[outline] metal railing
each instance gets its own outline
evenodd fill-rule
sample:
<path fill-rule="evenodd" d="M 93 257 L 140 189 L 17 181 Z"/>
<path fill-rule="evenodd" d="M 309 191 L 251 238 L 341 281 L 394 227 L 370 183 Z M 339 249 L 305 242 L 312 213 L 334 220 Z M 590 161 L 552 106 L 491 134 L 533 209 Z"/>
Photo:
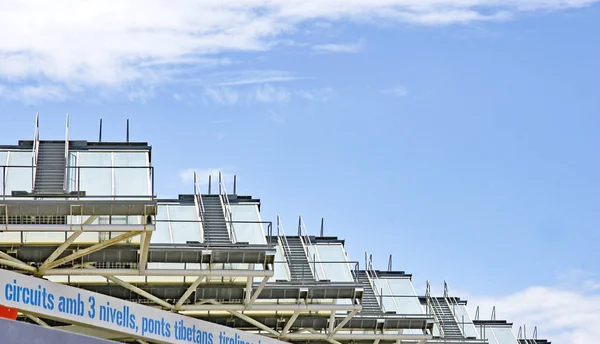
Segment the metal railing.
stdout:
<path fill-rule="evenodd" d="M 267 231 L 266 235 L 269 239 L 268 238 L 266 246 L 271 246 L 273 243 L 271 238 L 273 230 L 272 231 L 273 224 L 269 221 L 251 221 L 238 220 L 234 221 L 226 221 L 226 223 L 235 224 L 258 224 L 262 226 L 267 225 Z M 204 224 L 204 221 L 192 220 L 174 220 L 168 219 L 162 220 L 158 219 L 154 221 L 157 223 L 197 223 Z M 246 245 L 246 243 L 233 243 L 232 246 L 242 246 Z M 209 242 L 205 244 L 210 244 Z"/>
<path fill-rule="evenodd" d="M 303 220 L 302 216 L 299 216 L 299 237 L 308 258 L 314 277 L 318 280 L 319 278 L 316 265 L 321 261 L 321 259 L 316 245 L 313 244 L 311 240 Z M 325 278 L 325 272 L 322 264 L 319 264 L 321 274 L 321 278 Z M 315 252 L 311 255 L 309 248 L 313 248 L 311 249 Z"/>
<path fill-rule="evenodd" d="M 201 221 L 200 225 L 201 231 L 201 237 L 204 238 L 204 224 L 205 214 L 204 203 L 202 197 L 200 188 L 197 181 L 197 175 L 195 170 L 193 175 L 194 189 L 194 199 L 196 207 L 198 210 L 199 217 Z"/>
<path fill-rule="evenodd" d="M 291 257 L 291 251 L 283 226 L 282 222 L 279 215 L 277 215 L 276 221 L 277 229 L 277 233 L 278 241 L 281 245 L 283 251 L 282 254 L 284 258 L 284 262 L 285 260 L 287 262 L 287 257 Z M 291 272 L 288 264 L 287 263 L 286 265 L 288 271 L 288 275 L 291 279 Z"/>
<path fill-rule="evenodd" d="M 225 184 L 223 180 L 221 171 L 218 172 L 219 194 L 225 217 L 228 233 L 231 240 L 234 244 L 237 241 L 235 235 L 234 227 L 233 223 L 234 223 L 230 204 L 228 195 L 226 189 Z"/>
<path fill-rule="evenodd" d="M 32 190 L 35 186 L 37 167 L 39 148 L 40 143 L 39 142 L 39 114 L 36 114 L 36 120 L 34 134 L 33 146 L 32 155 Z"/>
<path fill-rule="evenodd" d="M 69 181 L 71 185 L 67 185 L 67 191 L 71 191 L 72 194 L 61 195 L 61 198 L 74 198 L 79 199 L 83 198 L 118 199 L 133 198 L 156 199 L 155 190 L 154 167 L 150 166 L 69 166 Z M 151 182 L 149 194 L 113 194 L 114 180 L 111 179 L 110 189 L 107 194 L 97 195 L 87 193 L 82 195 L 86 190 L 81 190 L 81 176 L 86 173 L 81 171 L 104 170 L 104 169 L 117 170 L 124 170 L 128 169 L 135 170 L 143 169 L 150 172 Z M 12 186 L 10 191 L 19 191 L 18 195 L 7 194 L 7 186 L 11 180 L 8 179 L 9 170 L 15 171 L 21 175 L 26 175 L 27 171 L 33 171 L 36 166 L 28 165 L 0 165 L 0 169 L 2 174 L 1 195 L 3 200 L 14 197 L 22 198 L 33 197 L 39 197 L 28 193 L 31 191 L 27 182 L 20 181 L 16 184 L 23 184 L 23 188 L 20 185 Z M 32 183 L 31 188 L 35 187 Z"/>
<path fill-rule="evenodd" d="M 458 318 L 456 316 L 456 307 L 459 305 L 456 297 L 450 296 L 450 289 L 448 285 L 447 281 L 444 281 L 444 298 L 446 301 L 450 309 L 454 319 L 455 320 L 457 325 L 459 324 Z M 462 326 L 463 327 L 459 326 L 458 327 L 461 333 L 461 335 L 465 336 L 464 321 L 463 322 Z"/>
<path fill-rule="evenodd" d="M 385 307 L 383 303 L 383 290 L 380 291 L 377 287 L 375 281 L 379 279 L 378 275 L 373 267 L 372 260 L 372 255 L 368 255 L 365 251 L 365 272 L 380 308 L 385 312 Z M 398 308 L 396 303 L 394 299 L 394 303 L 397 310 Z"/>
<path fill-rule="evenodd" d="M 340 268 L 348 269 L 351 275 L 352 281 L 334 281 L 328 280 L 327 283 L 359 283 L 358 274 L 359 269 L 359 265 L 360 265 L 358 261 L 319 261 L 318 264 L 338 264 L 342 266 Z M 314 280 L 294 280 L 294 282 L 301 285 L 312 284 L 319 282 Z M 284 261 L 276 261 L 274 262 L 276 266 L 284 264 L 287 265 L 289 272 L 289 263 L 284 256 Z M 308 268 L 303 264 L 300 271 L 304 275 L 308 272 L 313 271 L 309 266 Z M 291 273 L 290 275 L 289 275 L 291 280 Z"/>
<path fill-rule="evenodd" d="M 64 177 L 63 190 L 67 191 L 68 181 L 69 157 L 69 115 L 67 112 L 66 117 L 66 129 L 65 146 L 65 150 L 64 154 L 65 158 L 65 172 Z"/>

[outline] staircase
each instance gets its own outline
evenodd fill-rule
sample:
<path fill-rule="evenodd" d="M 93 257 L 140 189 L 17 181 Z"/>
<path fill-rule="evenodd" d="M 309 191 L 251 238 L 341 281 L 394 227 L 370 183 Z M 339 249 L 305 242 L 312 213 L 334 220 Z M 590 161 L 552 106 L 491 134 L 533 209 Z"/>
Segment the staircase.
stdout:
<path fill-rule="evenodd" d="M 312 273 L 310 265 L 300 237 L 286 237 L 289 248 L 289 252 L 284 250 L 290 271 L 292 281 L 314 281 L 315 279 Z"/>
<path fill-rule="evenodd" d="M 46 141 L 40 141 L 38 155 L 34 189 L 34 193 L 43 194 L 61 194 L 65 192 L 64 185 L 66 164 L 65 153 L 65 142 Z"/>
<path fill-rule="evenodd" d="M 446 299 L 444 298 L 431 298 L 431 308 L 436 316 L 438 320 L 438 324 L 442 330 L 444 338 L 464 338 L 462 332 Z"/>
<path fill-rule="evenodd" d="M 230 244 L 232 243 L 230 238 L 220 197 L 220 195 L 201 195 L 204 208 L 204 220 L 203 225 L 205 242 L 209 244 Z"/>
<path fill-rule="evenodd" d="M 382 313 L 382 310 L 380 306 L 374 291 L 370 282 L 370 280 L 365 271 L 358 271 L 357 276 L 358 282 L 362 285 L 364 290 L 363 294 L 362 303 L 362 313 Z"/>

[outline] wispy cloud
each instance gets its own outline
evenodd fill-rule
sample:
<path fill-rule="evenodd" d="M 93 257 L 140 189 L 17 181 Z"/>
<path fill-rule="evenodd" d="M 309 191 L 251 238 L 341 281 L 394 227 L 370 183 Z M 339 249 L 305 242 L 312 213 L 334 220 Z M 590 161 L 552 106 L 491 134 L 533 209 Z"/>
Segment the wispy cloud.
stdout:
<path fill-rule="evenodd" d="M 167 0 L 146 1 L 138 0 L 115 3 L 98 0 L 79 2 L 60 0 L 39 3 L 22 0 L 0 3 L 0 82 L 21 83 L 29 86 L 47 88 L 42 94 L 51 94 L 50 86 L 68 93 L 75 87 L 94 89 L 112 88 L 128 83 L 158 83 L 187 75 L 185 68 L 202 65 L 225 65 L 233 62 L 223 55 L 232 52 L 253 52 L 274 49 L 303 23 L 316 20 L 321 22 L 359 20 L 364 23 L 414 23 L 422 25 L 448 25 L 478 21 L 493 21 L 508 20 L 524 12 L 560 10 L 588 6 L 599 0 L 467 0 L 311 0 L 301 1 L 276 0 L 265 2 L 260 0 L 205 2 L 186 0 L 179 1 L 175 7 Z M 352 45 L 332 43 L 316 48 L 326 51 L 351 52 L 357 49 Z M 219 86 L 230 86 L 242 83 L 258 83 L 284 81 L 294 77 L 274 77 L 269 80 L 232 80 Z M 25 96 L 39 97 L 40 91 L 21 89 Z M 58 99 L 60 94 L 56 93 L 49 98 Z"/>
<path fill-rule="evenodd" d="M 261 103 L 265 104 L 274 103 L 283 103 L 290 102 L 294 97 L 312 100 L 325 100 L 327 93 L 321 90 L 312 91 L 308 90 L 291 90 L 285 87 L 279 87 L 269 84 L 264 84 L 247 87 L 224 87 L 218 86 L 212 87 L 210 86 L 204 87 L 204 100 L 224 105 L 246 104 L 253 103 Z"/>
<path fill-rule="evenodd" d="M 62 87 L 55 85 L 42 85 L 34 86 L 30 85 L 12 86 L 6 86 L 0 85 L 0 98 L 29 103 L 35 103 L 39 101 L 64 101 L 67 97 L 67 91 Z"/>
<path fill-rule="evenodd" d="M 498 296 L 469 296 L 469 304 L 474 315 L 474 307 L 480 306 L 480 312 L 488 317 L 495 305 L 497 312 L 497 318 L 507 319 L 515 324 L 515 331 L 520 326 L 525 325 L 532 330 L 535 325 L 540 329 L 538 337 L 545 338 L 558 343 L 573 344 L 595 342 L 600 335 L 600 327 L 594 325 L 600 323 L 600 293 L 594 287 L 600 284 L 599 280 L 590 280 L 586 279 L 569 286 L 562 283 L 555 286 L 533 286 L 511 294 Z"/>
<path fill-rule="evenodd" d="M 192 185 L 194 181 L 194 173 L 196 173 L 197 181 L 198 185 L 205 188 L 208 184 L 209 180 L 209 175 L 213 186 L 218 185 L 219 170 L 221 174 L 223 181 L 226 185 L 230 184 L 233 179 L 233 167 L 223 167 L 221 168 L 187 168 L 179 172 L 179 176 L 180 182 L 187 185 Z M 206 189 L 202 189 L 201 192 L 206 192 Z"/>
<path fill-rule="evenodd" d="M 364 41 L 360 41 L 356 43 L 338 43 L 322 44 L 313 46 L 313 50 L 320 52 L 335 53 L 356 53 L 362 51 L 364 47 Z"/>
<path fill-rule="evenodd" d="M 383 94 L 398 97 L 404 97 L 408 95 L 409 93 L 407 88 L 403 86 L 398 86 L 390 88 L 381 90 L 379 92 Z"/>

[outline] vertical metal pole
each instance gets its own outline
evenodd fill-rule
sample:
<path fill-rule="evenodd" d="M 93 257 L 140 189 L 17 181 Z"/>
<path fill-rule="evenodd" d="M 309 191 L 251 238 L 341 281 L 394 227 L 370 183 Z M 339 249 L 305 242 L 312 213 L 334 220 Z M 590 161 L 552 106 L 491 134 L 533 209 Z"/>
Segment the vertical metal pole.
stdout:
<path fill-rule="evenodd" d="M 218 177 L 218 183 L 219 191 L 219 195 L 221 195 L 222 191 L 222 186 L 221 188 L 222 182 L 222 176 L 220 171 L 219 170 Z"/>
<path fill-rule="evenodd" d="M 324 218 L 321 219 L 321 223 L 320 236 L 323 237 L 324 235 Z"/>
<path fill-rule="evenodd" d="M 197 183 L 197 176 L 195 170 L 193 173 L 193 180 L 194 186 L 193 184 L 194 191 L 194 195 L 197 195 L 197 187 L 196 189 Z"/>
<path fill-rule="evenodd" d="M 237 175 L 234 175 L 233 184 L 233 194 L 236 195 L 237 195 L 236 186 L 237 188 Z"/>
<path fill-rule="evenodd" d="M 102 135 L 103 121 L 101 117 L 99 127 L 99 142 L 102 142 Z"/>
<path fill-rule="evenodd" d="M 316 268 L 316 254 L 313 254 L 313 270 L 315 274 L 315 278 L 316 276 L 318 281 L 318 274 Z M 315 249 L 316 251 L 316 248 Z"/>
<path fill-rule="evenodd" d="M 80 182 L 81 166 L 77 166 L 77 197 L 78 201 L 80 197 Z"/>
<path fill-rule="evenodd" d="M 126 130 L 126 142 L 129 143 L 129 119 L 127 119 Z"/>
<path fill-rule="evenodd" d="M 155 181 L 154 166 L 150 167 L 152 176 L 152 193 L 151 197 L 154 198 L 155 194 Z"/>
<path fill-rule="evenodd" d="M 3 166 L 2 169 L 2 192 L 3 200 L 5 200 L 5 190 L 6 172 L 6 166 Z"/>
<path fill-rule="evenodd" d="M 279 238 L 280 234 L 280 218 L 278 214 L 276 218 L 277 231 L 277 235 Z"/>
<path fill-rule="evenodd" d="M 389 258 L 388 267 L 388 271 L 390 271 L 391 272 L 393 267 L 392 266 L 392 262 L 393 262 L 392 258 L 392 254 L 390 254 Z"/>
<path fill-rule="evenodd" d="M 212 177 L 209 173 L 208 180 L 208 193 L 210 196 L 211 192 L 211 187 L 212 183 L 211 178 L 212 180 L 211 176 Z"/>
<path fill-rule="evenodd" d="M 299 216 L 298 229 L 298 236 L 301 236 L 301 232 L 302 218 L 303 217 Z"/>

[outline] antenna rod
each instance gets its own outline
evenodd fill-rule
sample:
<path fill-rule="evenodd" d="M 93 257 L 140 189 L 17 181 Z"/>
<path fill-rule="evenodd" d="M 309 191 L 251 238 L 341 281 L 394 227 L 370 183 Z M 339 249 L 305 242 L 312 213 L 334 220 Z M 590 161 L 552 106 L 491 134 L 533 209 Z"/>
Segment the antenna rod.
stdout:
<path fill-rule="evenodd" d="M 233 194 L 236 195 L 237 195 L 237 175 L 234 175 L 233 184 Z"/>
<path fill-rule="evenodd" d="M 126 142 L 129 143 L 129 130 L 130 132 L 129 125 L 129 119 L 127 119 L 126 130 Z"/>
<path fill-rule="evenodd" d="M 99 142 L 102 142 L 102 133 L 103 121 L 101 117 L 99 125 Z"/>
<path fill-rule="evenodd" d="M 324 235 L 324 218 L 321 219 L 321 223 L 320 236 L 323 237 Z"/>

